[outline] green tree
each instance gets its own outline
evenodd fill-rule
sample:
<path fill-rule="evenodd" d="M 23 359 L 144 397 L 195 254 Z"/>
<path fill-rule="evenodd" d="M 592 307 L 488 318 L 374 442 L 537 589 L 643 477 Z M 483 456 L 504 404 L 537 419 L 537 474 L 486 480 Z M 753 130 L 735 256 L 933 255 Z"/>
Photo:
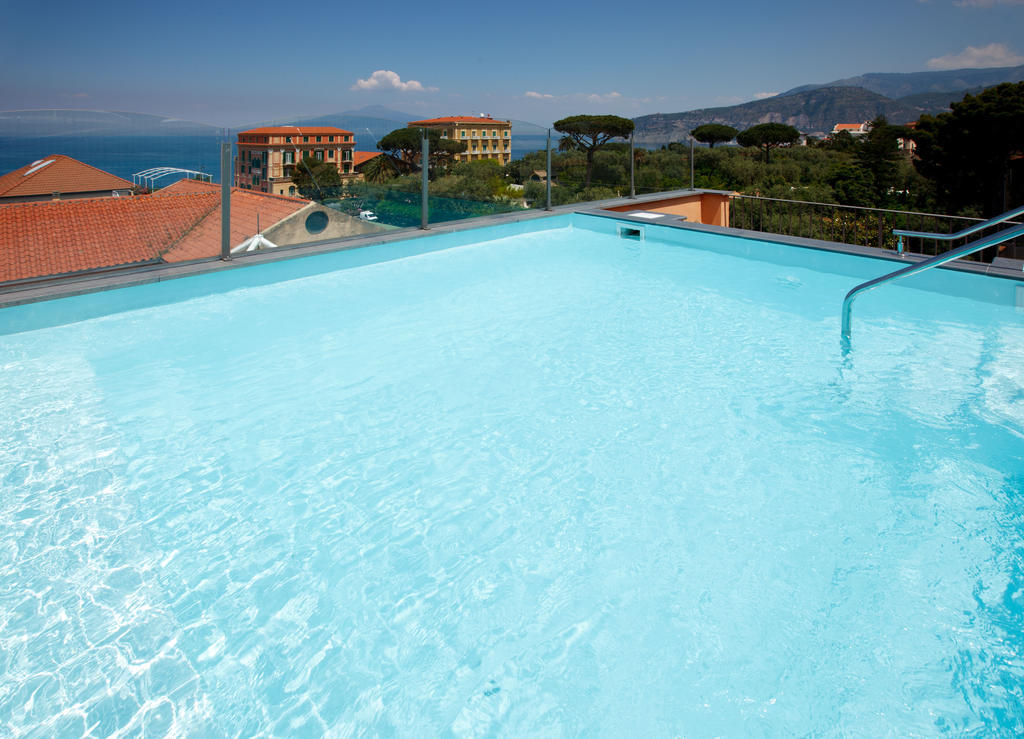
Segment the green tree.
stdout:
<path fill-rule="evenodd" d="M 994 216 L 1024 201 L 1024 163 L 1019 156 L 1024 150 L 1024 82 L 999 84 L 976 95 L 965 95 L 962 101 L 951 106 L 951 112 L 920 118 L 912 135 L 917 144 L 915 165 L 921 174 L 932 180 L 942 205 L 953 212 L 976 211 L 986 216 Z"/>
<path fill-rule="evenodd" d="M 308 199 L 321 201 L 330 197 L 337 197 L 341 189 L 342 183 L 342 178 L 335 164 L 321 161 L 312 157 L 306 157 L 299 161 L 290 172 L 292 182 L 301 196 Z"/>
<path fill-rule="evenodd" d="M 868 183 L 869 192 L 867 201 L 859 204 L 879 207 L 891 204 L 893 191 L 898 181 L 900 158 L 897 140 L 910 134 L 906 127 L 889 125 L 884 116 L 879 116 L 869 124 L 869 132 L 859 144 L 854 152 L 854 160 L 863 172 Z"/>
<path fill-rule="evenodd" d="M 630 136 L 634 129 L 634 122 L 629 119 L 611 115 L 575 115 L 556 121 L 553 125 L 556 130 L 566 135 L 558 146 L 564 152 L 563 143 L 571 141 L 574 147 L 585 152 L 586 161 L 584 189 L 588 189 L 590 185 L 595 153 L 614 138 L 624 138 Z"/>
<path fill-rule="evenodd" d="M 418 168 L 420 154 L 422 147 L 422 129 L 406 127 L 394 130 L 380 139 L 377 144 L 377 148 L 392 158 L 404 172 L 411 172 Z M 432 169 L 445 167 L 453 161 L 456 154 L 464 152 L 466 148 L 465 142 L 442 138 L 440 130 L 434 129 L 427 129 L 429 152 L 429 165 Z"/>
<path fill-rule="evenodd" d="M 691 131 L 691 135 L 698 141 L 709 145 L 712 149 L 716 143 L 721 143 L 734 140 L 739 132 L 733 127 L 721 124 L 711 123 L 699 126 Z"/>
<path fill-rule="evenodd" d="M 770 162 L 770 150 L 780 146 L 795 143 L 799 138 L 799 131 L 794 127 L 779 123 L 764 123 L 749 128 L 740 133 L 735 137 L 740 146 L 760 148 L 764 154 L 764 160 L 766 164 Z"/>
<path fill-rule="evenodd" d="M 402 163 L 386 153 L 381 154 L 372 158 L 363 165 L 362 171 L 365 181 L 375 184 L 381 184 L 400 175 L 402 171 Z"/>
<path fill-rule="evenodd" d="M 835 151 L 848 152 L 855 150 L 858 143 L 856 139 L 851 135 L 849 131 L 844 129 L 838 133 L 828 136 L 825 141 L 824 147 Z"/>

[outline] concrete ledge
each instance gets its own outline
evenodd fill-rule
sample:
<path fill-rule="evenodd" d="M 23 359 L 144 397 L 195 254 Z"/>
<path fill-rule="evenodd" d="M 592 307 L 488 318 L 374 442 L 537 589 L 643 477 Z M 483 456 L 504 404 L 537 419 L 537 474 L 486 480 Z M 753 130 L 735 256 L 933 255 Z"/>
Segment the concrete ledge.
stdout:
<path fill-rule="evenodd" d="M 852 245 L 809 238 L 781 235 L 743 229 L 705 225 L 670 216 L 655 220 L 632 216 L 627 212 L 610 212 L 605 210 L 589 208 L 575 211 L 582 214 L 617 220 L 730 236 L 743 239 L 871 258 L 894 262 L 894 269 L 931 258 L 931 256 L 907 253 L 901 255 L 894 251 L 857 245 Z M 1001 259 L 991 264 L 958 260 L 940 266 L 939 268 L 1008 279 L 1024 282 L 1024 272 L 1017 266 L 1018 260 Z"/>

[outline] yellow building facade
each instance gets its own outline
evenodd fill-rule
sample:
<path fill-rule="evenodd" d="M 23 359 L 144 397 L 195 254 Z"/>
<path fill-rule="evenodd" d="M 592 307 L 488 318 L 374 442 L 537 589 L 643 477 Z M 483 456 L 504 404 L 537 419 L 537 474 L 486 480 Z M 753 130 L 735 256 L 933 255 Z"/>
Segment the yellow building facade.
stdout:
<path fill-rule="evenodd" d="M 409 122 L 408 127 L 435 129 L 441 130 L 441 137 L 466 143 L 466 152 L 455 156 L 456 161 L 471 161 L 485 159 L 494 159 L 506 165 L 511 159 L 511 122 L 507 120 L 500 120 L 487 117 L 452 116 Z"/>

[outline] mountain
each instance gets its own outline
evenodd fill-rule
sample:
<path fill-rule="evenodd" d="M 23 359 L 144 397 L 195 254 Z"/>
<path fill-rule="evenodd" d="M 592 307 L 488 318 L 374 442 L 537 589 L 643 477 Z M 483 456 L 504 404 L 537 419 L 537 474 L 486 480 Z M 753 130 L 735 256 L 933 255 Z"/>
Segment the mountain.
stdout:
<path fill-rule="evenodd" d="M 222 129 L 210 125 L 153 115 L 138 113 L 76 109 L 44 109 L 36 110 L 0 111 L 0 136 L 12 137 L 90 136 L 205 136 L 218 134 Z"/>
<path fill-rule="evenodd" d="M 871 73 L 820 84 L 803 85 L 781 94 L 790 95 L 828 87 L 859 87 L 890 98 L 900 98 L 928 93 L 958 92 L 962 94 L 972 89 L 981 89 L 1005 82 L 1015 82 L 1024 81 L 1024 65 L 1014 67 L 976 69 L 965 69 L 908 73 Z"/>
<path fill-rule="evenodd" d="M 686 140 L 690 130 L 704 123 L 721 123 L 741 130 L 760 123 L 779 122 L 793 126 L 805 133 L 829 132 L 838 122 L 863 122 L 884 114 L 891 123 L 905 123 L 917 119 L 922 113 L 930 111 L 859 88 L 845 87 L 828 87 L 774 97 L 726 107 L 702 109 L 679 113 L 647 115 L 634 119 L 636 126 L 635 140 L 644 145 Z"/>

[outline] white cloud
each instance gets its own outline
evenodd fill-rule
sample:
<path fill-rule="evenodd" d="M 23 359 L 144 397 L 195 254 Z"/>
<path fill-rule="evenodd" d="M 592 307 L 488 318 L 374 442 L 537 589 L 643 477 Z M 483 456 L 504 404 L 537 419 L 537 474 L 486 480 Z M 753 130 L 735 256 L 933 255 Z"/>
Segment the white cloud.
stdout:
<path fill-rule="evenodd" d="M 983 47 L 976 47 L 968 46 L 961 52 L 957 54 L 950 54 L 928 60 L 926 66 L 931 69 L 942 70 L 950 70 L 964 68 L 984 68 L 1014 66 L 1024 64 L 1024 57 L 1001 43 L 993 43 Z"/>
<path fill-rule="evenodd" d="M 963 7 L 975 7 L 984 8 L 993 7 L 997 5 L 1024 5 L 1024 0 L 956 0 L 953 4 Z"/>
<path fill-rule="evenodd" d="M 437 92 L 438 88 L 424 86 L 421 82 L 414 80 L 402 81 L 400 77 L 396 72 L 389 70 L 376 70 L 366 79 L 358 79 L 350 89 L 355 90 L 395 90 L 405 92 Z"/>
<path fill-rule="evenodd" d="M 599 94 L 592 94 L 585 96 L 585 101 L 593 103 L 607 103 L 618 99 L 622 97 L 621 93 L 613 91 L 603 95 Z"/>
<path fill-rule="evenodd" d="M 524 96 L 528 98 L 539 99 L 552 99 L 556 96 L 550 94 L 541 93 L 533 91 L 527 91 Z"/>
<path fill-rule="evenodd" d="M 776 92 L 758 92 L 754 94 L 754 98 L 757 100 L 765 99 L 777 96 L 780 93 Z"/>

